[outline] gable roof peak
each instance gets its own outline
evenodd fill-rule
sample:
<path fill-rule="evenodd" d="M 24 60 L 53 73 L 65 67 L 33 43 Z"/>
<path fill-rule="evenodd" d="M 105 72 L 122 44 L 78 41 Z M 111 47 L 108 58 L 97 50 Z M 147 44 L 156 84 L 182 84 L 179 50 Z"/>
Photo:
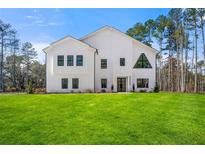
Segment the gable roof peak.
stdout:
<path fill-rule="evenodd" d="M 145 44 L 133 38 L 125 33 L 114 27 L 107 25 L 104 26 L 98 29 L 93 32 L 90 33 L 79 39 L 79 40 L 85 42 L 82 40 L 86 40 L 85 39 L 90 37 L 99 32 L 105 29 L 110 29 L 108 30 L 114 31 L 121 34 L 125 36 L 129 39 L 130 39 L 135 42 L 141 45 L 150 49 L 157 54 L 159 51 L 149 46 L 148 46 Z"/>
<path fill-rule="evenodd" d="M 44 51 L 45 53 L 47 49 L 54 45 L 58 44 L 58 43 L 67 39 L 71 39 L 80 43 L 81 44 L 85 45 L 91 48 L 95 49 L 97 49 L 88 44 L 77 39 L 72 36 L 68 35 L 67 35 L 62 38 L 58 40 L 51 43 L 50 44 L 50 45 L 42 50 Z"/>

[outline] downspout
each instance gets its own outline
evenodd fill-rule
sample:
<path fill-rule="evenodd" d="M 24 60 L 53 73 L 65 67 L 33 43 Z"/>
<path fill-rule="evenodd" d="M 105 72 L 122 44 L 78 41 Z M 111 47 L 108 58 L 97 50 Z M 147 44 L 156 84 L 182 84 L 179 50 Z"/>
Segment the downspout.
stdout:
<path fill-rule="evenodd" d="M 157 53 L 155 57 L 155 68 L 156 66 L 155 71 L 155 87 L 157 84 L 157 87 L 159 83 L 158 82 L 158 77 L 157 64 L 158 58 L 157 60 L 159 53 Z"/>
<path fill-rule="evenodd" d="M 96 51 L 94 53 L 94 94 L 96 92 L 95 85 L 95 75 L 96 73 L 95 74 L 96 70 L 95 67 L 96 69 L 96 54 L 98 54 L 98 49 L 96 49 Z"/>

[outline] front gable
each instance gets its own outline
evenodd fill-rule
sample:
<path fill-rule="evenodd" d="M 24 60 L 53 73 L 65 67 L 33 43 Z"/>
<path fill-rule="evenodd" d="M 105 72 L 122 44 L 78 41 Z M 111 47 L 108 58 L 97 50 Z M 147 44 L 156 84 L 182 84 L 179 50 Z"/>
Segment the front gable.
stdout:
<path fill-rule="evenodd" d="M 120 31 L 120 33 L 115 29 L 111 27 L 106 26 L 102 28 L 87 35 L 80 39 L 83 42 L 90 42 L 90 40 L 93 40 L 98 39 L 98 42 L 95 43 L 102 43 L 102 44 L 106 42 L 110 44 L 116 43 L 121 44 L 126 44 L 126 42 L 130 42 L 131 44 L 131 41 L 126 35 L 121 33 Z"/>
<path fill-rule="evenodd" d="M 51 43 L 51 45 L 45 49 L 44 50 L 46 53 L 46 61 L 49 71 L 53 74 L 59 75 L 72 74 L 81 74 L 89 72 L 92 69 L 93 65 L 93 56 L 96 49 L 74 38 L 70 37 L 66 37 L 62 39 L 55 42 Z M 82 61 L 82 65 L 76 65 L 81 61 Z M 77 60 L 80 58 L 78 57 L 82 57 L 81 60 Z"/>
<path fill-rule="evenodd" d="M 110 32 L 110 36 L 112 32 L 113 33 L 114 33 L 118 35 L 118 39 L 120 37 L 131 41 L 135 43 L 133 44 L 139 44 L 137 45 L 145 47 L 148 50 L 154 53 L 155 54 L 159 53 L 158 52 L 157 50 L 144 44 L 141 42 L 131 37 L 117 29 L 109 26 L 105 26 L 101 28 L 87 35 L 86 35 L 80 39 L 81 41 L 86 42 L 86 40 L 97 35 L 102 35 L 103 32 L 105 36 L 105 32 L 108 36 Z"/>
<path fill-rule="evenodd" d="M 67 50 L 68 51 L 87 51 L 88 49 L 91 50 L 96 50 L 95 48 L 90 46 L 91 45 L 85 44 L 85 43 L 78 40 L 70 36 L 67 36 L 63 38 L 50 44 L 51 45 L 42 50 L 47 53 L 50 52 L 56 52 L 54 51 L 58 52 Z"/>

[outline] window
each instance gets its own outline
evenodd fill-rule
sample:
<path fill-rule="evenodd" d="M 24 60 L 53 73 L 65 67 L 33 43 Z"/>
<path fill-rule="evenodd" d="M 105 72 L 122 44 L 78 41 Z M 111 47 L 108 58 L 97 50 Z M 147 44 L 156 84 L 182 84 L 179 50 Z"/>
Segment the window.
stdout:
<path fill-rule="evenodd" d="M 76 66 L 83 66 L 83 55 L 77 55 L 76 64 Z"/>
<path fill-rule="evenodd" d="M 134 68 L 152 68 L 152 67 L 144 53 L 142 53 L 134 66 Z"/>
<path fill-rule="evenodd" d="M 125 58 L 120 58 L 120 66 L 125 66 Z"/>
<path fill-rule="evenodd" d="M 107 59 L 101 59 L 101 69 L 106 69 L 107 67 Z"/>
<path fill-rule="evenodd" d="M 74 89 L 78 89 L 79 87 L 79 79 L 77 78 L 73 78 L 72 81 L 72 88 Z"/>
<path fill-rule="evenodd" d="M 66 78 L 62 78 L 62 82 L 61 80 L 62 84 L 61 82 L 62 86 L 62 89 L 67 89 L 68 87 L 68 79 Z"/>
<path fill-rule="evenodd" d="M 73 55 L 68 55 L 67 58 L 67 66 L 73 66 Z"/>
<path fill-rule="evenodd" d="M 142 79 L 137 79 L 137 88 L 148 88 L 149 86 L 149 79 L 145 78 L 140 78 Z"/>
<path fill-rule="evenodd" d="M 107 88 L 107 79 L 101 79 L 101 88 Z"/>
<path fill-rule="evenodd" d="M 59 66 L 64 66 L 64 56 L 62 55 L 58 55 L 57 59 L 58 63 L 57 61 L 58 65 Z"/>

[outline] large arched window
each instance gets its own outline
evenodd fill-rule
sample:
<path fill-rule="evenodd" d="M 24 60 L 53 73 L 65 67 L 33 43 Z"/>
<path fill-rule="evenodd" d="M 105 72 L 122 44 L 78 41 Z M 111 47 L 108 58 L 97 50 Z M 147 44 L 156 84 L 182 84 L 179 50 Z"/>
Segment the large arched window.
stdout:
<path fill-rule="evenodd" d="M 134 66 L 134 68 L 152 68 L 151 64 L 150 63 L 144 53 L 142 53 L 138 59 Z"/>

